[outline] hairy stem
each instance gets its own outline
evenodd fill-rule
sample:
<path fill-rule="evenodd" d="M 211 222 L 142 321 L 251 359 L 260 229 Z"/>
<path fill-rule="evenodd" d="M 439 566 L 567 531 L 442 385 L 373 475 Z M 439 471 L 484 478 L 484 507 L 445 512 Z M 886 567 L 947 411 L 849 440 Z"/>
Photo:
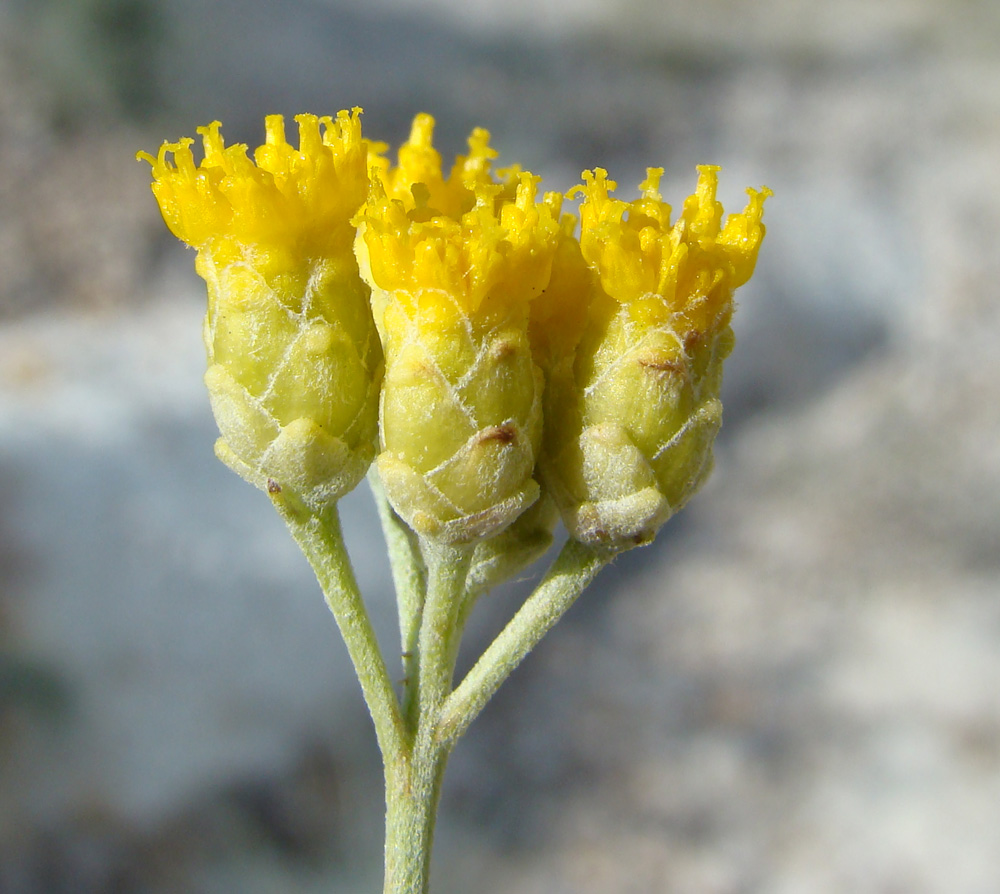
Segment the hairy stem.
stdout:
<path fill-rule="evenodd" d="M 393 767 L 386 766 L 386 828 L 384 894 L 426 894 L 429 890 L 429 875 L 436 818 L 448 750 L 440 747 L 434 747 L 429 750 L 419 748 L 415 750 L 412 761 Z M 425 741 L 430 744 L 430 736 Z"/>
<path fill-rule="evenodd" d="M 386 765 L 386 803 L 385 894 L 426 894 L 437 809 L 445 767 L 450 747 L 437 741 L 435 735 L 440 706 L 451 690 L 458 636 L 457 621 L 465 595 L 465 586 L 471 555 L 470 548 L 448 546 L 424 541 L 423 545 L 429 573 L 416 650 L 416 696 L 406 717 L 407 726 L 415 736 L 406 760 Z"/>
<path fill-rule="evenodd" d="M 398 701 L 343 543 L 338 511 L 335 505 L 320 513 L 314 513 L 290 502 L 279 491 L 271 494 L 272 501 L 313 569 L 328 605 L 337 623 L 356 671 L 366 703 L 373 719 L 378 743 L 386 763 L 397 761 L 405 754 L 408 739 Z"/>
<path fill-rule="evenodd" d="M 531 650 L 563 615 L 609 560 L 611 554 L 569 539 L 542 581 L 441 707 L 436 734 L 439 743 L 450 748 L 464 733 L 492 696 Z"/>
<path fill-rule="evenodd" d="M 418 674 L 418 643 L 427 583 L 426 574 L 417 537 L 399 517 L 388 502 L 374 465 L 369 473 L 368 478 L 378 511 L 390 561 L 397 603 L 401 648 L 401 661 L 403 673 L 402 710 L 404 717 L 414 725 L 415 697 Z"/>

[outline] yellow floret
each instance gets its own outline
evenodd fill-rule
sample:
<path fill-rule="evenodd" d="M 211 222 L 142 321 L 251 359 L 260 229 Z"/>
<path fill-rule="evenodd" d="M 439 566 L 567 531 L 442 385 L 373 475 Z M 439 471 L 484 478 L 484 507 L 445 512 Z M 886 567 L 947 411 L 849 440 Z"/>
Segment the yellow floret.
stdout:
<path fill-rule="evenodd" d="M 398 165 L 391 167 L 383 157 L 376 165 L 378 177 L 388 198 L 401 202 L 408 213 L 418 209 L 415 218 L 424 219 L 437 215 L 458 219 L 477 203 L 473 184 L 492 184 L 491 163 L 498 153 L 489 145 L 490 133 L 482 128 L 475 128 L 469 138 L 469 154 L 457 158 L 448 177 L 444 177 L 441 155 L 433 145 L 434 118 L 430 114 L 422 113 L 415 116 L 408 141 L 398 149 Z"/>

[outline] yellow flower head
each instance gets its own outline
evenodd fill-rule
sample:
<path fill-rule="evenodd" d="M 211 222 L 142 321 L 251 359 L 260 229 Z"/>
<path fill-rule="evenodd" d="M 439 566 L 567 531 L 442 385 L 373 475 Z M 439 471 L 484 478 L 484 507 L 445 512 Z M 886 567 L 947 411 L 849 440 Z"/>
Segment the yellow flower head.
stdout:
<path fill-rule="evenodd" d="M 353 216 L 367 195 L 370 146 L 361 137 L 359 108 L 330 119 L 300 114 L 298 148 L 286 142 L 282 116 L 266 117 L 266 140 L 249 159 L 246 145 L 224 145 L 218 121 L 200 130 L 205 157 L 196 165 L 189 138 L 163 145 L 157 156 L 139 153 L 152 167 L 153 189 L 168 227 L 178 238 L 197 249 L 196 269 L 209 287 L 204 334 L 209 364 L 205 379 L 221 436 L 216 446 L 220 458 L 257 487 L 318 507 L 331 503 L 356 485 L 374 457 L 382 354 L 369 303 L 370 292 L 360 275 L 353 251 Z"/>
<path fill-rule="evenodd" d="M 638 199 L 628 204 L 610 196 L 616 186 L 602 169 L 583 172 L 585 184 L 572 192 L 582 192 L 580 251 L 598 276 L 588 283 L 574 274 L 583 329 L 569 361 L 565 360 L 566 339 L 578 329 L 562 323 L 555 338 L 541 325 L 535 340 L 556 354 L 547 388 L 542 474 L 574 538 L 621 549 L 650 541 L 660 525 L 688 500 L 711 470 L 713 441 L 721 423 L 720 387 L 723 361 L 732 346 L 731 316 L 734 290 L 751 276 L 764 230 L 761 221 L 763 201 L 770 192 L 750 190 L 747 209 L 722 223 L 723 208 L 715 199 L 718 168 L 702 165 L 696 190 L 685 202 L 678 220 L 671 224 L 671 210 L 657 191 L 663 169 L 649 169 Z M 567 319 L 566 301 L 555 300 L 554 320 Z"/>
<path fill-rule="evenodd" d="M 387 495 L 399 514 L 421 533 L 454 541 L 473 540 L 499 532 L 537 498 L 538 488 L 532 477 L 541 429 L 541 376 L 532 357 L 527 334 L 529 305 L 546 287 L 560 233 L 560 195 L 537 196 L 538 179 L 527 172 L 509 171 L 499 180 L 493 179 L 488 132 L 477 128 L 469 139 L 469 154 L 459 157 L 446 178 L 432 140 L 433 118 L 419 114 L 395 167 L 375 164 L 368 202 L 357 218 L 362 231 L 356 245 L 361 268 L 373 289 L 373 303 L 386 354 L 386 372 L 381 399 L 379 469 Z"/>

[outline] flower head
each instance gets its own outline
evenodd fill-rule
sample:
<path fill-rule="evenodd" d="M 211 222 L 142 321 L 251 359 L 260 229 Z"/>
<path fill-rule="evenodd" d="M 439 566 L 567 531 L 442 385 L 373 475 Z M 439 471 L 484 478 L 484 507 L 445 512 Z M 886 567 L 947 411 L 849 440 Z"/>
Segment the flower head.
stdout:
<path fill-rule="evenodd" d="M 751 276 L 764 230 L 761 221 L 763 201 L 770 192 L 750 190 L 747 208 L 723 222 L 723 210 L 715 197 L 718 168 L 702 165 L 697 186 L 675 223 L 657 188 L 663 169 L 648 169 L 639 199 L 629 203 L 611 197 L 616 185 L 602 169 L 584 172 L 584 185 L 573 190 L 582 194 L 580 247 L 583 258 L 597 274 L 588 291 L 584 329 L 569 366 L 565 364 L 550 378 L 546 407 L 546 435 L 542 463 L 545 480 L 559 504 L 570 532 L 579 539 L 623 548 L 650 540 L 659 526 L 686 502 L 710 473 L 712 445 L 721 422 L 720 390 L 722 362 L 732 347 L 731 319 L 734 290 Z"/>
<path fill-rule="evenodd" d="M 254 151 L 255 164 L 244 145 L 225 146 L 218 121 L 201 129 L 204 158 L 196 165 L 189 138 L 163 145 L 156 157 L 140 152 L 138 156 L 152 165 L 153 189 L 168 227 L 178 238 L 199 250 L 195 268 L 207 283 L 209 298 L 205 335 L 209 365 L 206 381 L 221 436 L 216 451 L 235 470 L 262 489 L 278 488 L 314 507 L 334 501 L 359 481 L 373 457 L 382 356 L 369 305 L 369 290 L 360 277 L 352 249 L 354 230 L 351 220 L 367 193 L 370 146 L 361 138 L 359 108 L 333 118 L 299 115 L 299 147 L 287 143 L 281 115 L 266 118 L 266 142 Z"/>
<path fill-rule="evenodd" d="M 409 142 L 399 149 L 399 165 L 375 171 L 367 204 L 358 219 L 363 229 L 357 246 L 362 268 L 373 287 L 375 312 L 386 351 L 386 373 L 381 402 L 381 453 L 377 464 L 389 498 L 399 513 L 422 533 L 451 540 L 473 540 L 501 530 L 537 498 L 538 486 L 532 478 L 541 426 L 540 401 L 542 383 L 527 341 L 529 303 L 546 288 L 559 232 L 559 196 L 550 193 L 538 201 L 536 176 L 515 171 L 495 181 L 489 166 L 494 154 L 484 130 L 472 132 L 468 155 L 459 158 L 445 179 L 438 154 L 431 144 L 432 118 L 417 116 Z"/>

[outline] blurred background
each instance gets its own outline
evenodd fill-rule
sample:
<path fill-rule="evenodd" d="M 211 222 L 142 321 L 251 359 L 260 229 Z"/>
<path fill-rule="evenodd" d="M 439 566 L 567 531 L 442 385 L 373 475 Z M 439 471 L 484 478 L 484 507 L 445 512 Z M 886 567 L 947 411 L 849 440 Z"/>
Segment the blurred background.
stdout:
<path fill-rule="evenodd" d="M 446 160 L 475 124 L 490 128 L 502 163 L 521 162 L 554 190 L 572 187 L 584 167 L 605 166 L 631 198 L 647 164 L 665 166 L 664 196 L 677 204 L 693 189 L 696 163 L 722 164 L 721 200 L 738 211 L 747 185 L 773 188 L 757 276 L 739 295 L 738 347 L 727 367 L 725 425 L 710 486 L 646 548 L 619 559 L 534 653 L 458 746 L 446 784 L 435 858 L 435 892 L 625 892 L 975 893 L 1000 891 L 1000 298 L 1000 4 L 983 0 L 506 0 L 0 0 L 0 890 L 1 894 L 380 891 L 382 789 L 374 737 L 342 645 L 309 571 L 264 498 L 215 461 L 199 334 L 204 294 L 188 253 L 165 230 L 134 154 L 220 118 L 228 140 L 261 141 L 263 114 L 365 107 L 365 134 L 399 144 L 415 111 L 432 111 Z M 373 511 L 363 488 L 344 502 L 351 549 L 387 652 L 394 652 L 394 607 Z M 474 620 L 467 661 L 513 611 L 531 579 L 484 599 Z"/>

